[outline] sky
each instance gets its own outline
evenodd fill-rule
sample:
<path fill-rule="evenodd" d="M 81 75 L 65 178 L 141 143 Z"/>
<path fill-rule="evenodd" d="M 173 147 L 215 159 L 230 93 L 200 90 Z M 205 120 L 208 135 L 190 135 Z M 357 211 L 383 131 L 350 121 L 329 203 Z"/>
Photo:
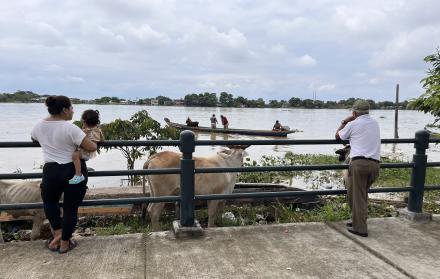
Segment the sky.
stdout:
<path fill-rule="evenodd" d="M 424 92 L 419 80 L 426 76 L 429 65 L 422 61 L 424 57 L 435 52 L 440 45 L 440 0 L 372 0 L 368 1 L 346 0 L 285 0 L 225 0 L 219 1 L 191 0 L 73 0 L 55 1 L 33 0 L 3 1 L 0 11 L 0 92 L 14 92 L 18 90 L 28 90 L 43 94 L 59 94 L 85 99 L 112 96 L 129 99 L 156 97 L 160 95 L 182 99 L 186 94 L 209 92 L 226 92 L 251 99 L 280 100 L 295 97 L 312 99 L 315 91 L 317 100 L 338 100 L 352 97 L 378 100 L 394 100 L 396 83 L 400 84 L 400 100 L 415 98 Z"/>

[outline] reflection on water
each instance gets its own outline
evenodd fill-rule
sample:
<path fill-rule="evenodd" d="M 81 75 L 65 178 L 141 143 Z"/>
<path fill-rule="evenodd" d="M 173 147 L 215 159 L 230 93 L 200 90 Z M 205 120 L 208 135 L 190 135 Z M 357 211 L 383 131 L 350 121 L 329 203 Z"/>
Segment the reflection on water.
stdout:
<path fill-rule="evenodd" d="M 217 140 L 217 133 L 210 133 L 210 140 Z M 211 149 L 214 150 L 217 148 L 215 146 L 211 146 Z"/>
<path fill-rule="evenodd" d="M 332 139 L 336 130 L 343 118 L 350 114 L 349 110 L 321 109 L 323 110 L 303 109 L 212 108 L 141 106 L 122 105 L 118 106 L 110 105 L 74 105 L 74 120 L 78 120 L 82 112 L 86 109 L 99 109 L 103 124 L 107 123 L 117 118 L 128 119 L 139 110 L 146 109 L 153 118 L 165 125 L 163 118 L 168 117 L 172 122 L 183 123 L 189 115 L 193 121 L 200 121 L 200 126 L 210 126 L 209 118 L 214 112 L 216 115 L 225 114 L 230 121 L 230 128 L 261 129 L 271 129 L 274 121 L 278 120 L 292 129 L 298 129 L 304 132 L 289 134 L 287 139 Z M 47 114 L 44 104 L 5 104 L 1 103 L 0 108 L 3 117 L 0 123 L 0 141 L 29 141 L 31 129 L 39 119 L 44 118 Z M 0 173 L 10 173 L 20 168 L 23 172 L 34 172 L 42 163 L 42 156 L 40 148 L 22 148 L 18 149 L 0 149 Z M 251 158 L 258 161 L 263 155 L 272 155 L 283 156 L 288 150 L 295 153 L 332 154 L 340 146 L 336 145 L 296 145 L 292 146 L 282 145 L 252 146 L 246 150 Z M 399 138 L 413 138 L 416 131 L 423 129 L 425 125 L 434 121 L 432 116 L 415 111 L 399 111 Z M 108 152 L 103 152 L 97 157 L 89 161 L 87 165 L 97 170 L 114 170 L 126 168 L 126 162 L 118 150 L 112 150 Z M 382 138 L 392 138 L 394 134 L 394 111 L 388 110 L 373 110 L 370 115 L 379 121 Z M 280 139 L 268 137 L 240 135 L 234 134 L 196 133 L 196 138 L 201 140 Z M 382 155 L 396 154 L 407 159 L 411 159 L 414 152 L 413 144 L 387 144 L 382 146 Z M 120 185 L 119 178 L 115 177 L 90 178 L 90 185 Z M 195 156 L 201 156 L 211 154 L 222 147 L 216 146 L 196 146 Z M 431 145 L 428 154 L 429 161 L 440 161 L 440 155 L 435 145 Z M 136 162 L 135 167 L 141 169 L 145 158 Z M 178 147 L 165 147 L 161 150 L 169 150 L 178 151 Z"/>
<path fill-rule="evenodd" d="M 393 144 L 392 145 L 392 153 L 396 153 L 397 148 L 397 144 L 395 143 Z"/>

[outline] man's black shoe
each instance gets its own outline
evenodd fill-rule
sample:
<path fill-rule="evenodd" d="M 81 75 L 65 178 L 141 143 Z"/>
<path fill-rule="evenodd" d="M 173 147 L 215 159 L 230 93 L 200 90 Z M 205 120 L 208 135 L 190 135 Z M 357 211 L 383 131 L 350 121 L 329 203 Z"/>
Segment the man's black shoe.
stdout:
<path fill-rule="evenodd" d="M 358 235 L 364 237 L 368 237 L 368 233 L 362 233 L 355 231 L 351 228 L 347 228 L 347 231 L 353 234 Z"/>
<path fill-rule="evenodd" d="M 348 227 L 352 227 L 353 226 L 352 221 L 350 221 L 346 223 L 347 228 Z"/>

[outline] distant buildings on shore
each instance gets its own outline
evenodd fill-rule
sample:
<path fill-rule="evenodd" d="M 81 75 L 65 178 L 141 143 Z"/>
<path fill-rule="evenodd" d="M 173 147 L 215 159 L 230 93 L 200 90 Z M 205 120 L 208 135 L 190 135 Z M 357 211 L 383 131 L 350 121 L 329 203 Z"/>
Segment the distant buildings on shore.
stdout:
<path fill-rule="evenodd" d="M 174 99 L 164 96 L 158 96 L 154 98 L 136 98 L 133 100 L 107 96 L 89 100 L 84 100 L 77 98 L 71 98 L 72 102 L 76 104 L 122 105 L 168 106 L 221 107 L 256 108 L 295 108 L 318 109 L 339 109 L 350 108 L 357 98 L 349 98 L 344 100 L 334 101 L 327 101 L 304 99 L 293 97 L 288 100 L 273 100 L 265 101 L 261 98 L 255 100 L 242 97 L 240 96 L 236 97 L 223 91 L 218 99 L 216 93 L 207 93 L 200 94 L 188 94 L 184 98 Z M 31 91 L 18 91 L 14 93 L 0 93 L 0 103 L 43 103 L 48 95 L 40 95 Z M 395 109 L 395 103 L 390 101 L 382 101 L 376 102 L 372 100 L 367 100 L 370 104 L 371 109 Z M 398 109 L 414 109 L 410 101 L 406 100 L 398 104 Z"/>

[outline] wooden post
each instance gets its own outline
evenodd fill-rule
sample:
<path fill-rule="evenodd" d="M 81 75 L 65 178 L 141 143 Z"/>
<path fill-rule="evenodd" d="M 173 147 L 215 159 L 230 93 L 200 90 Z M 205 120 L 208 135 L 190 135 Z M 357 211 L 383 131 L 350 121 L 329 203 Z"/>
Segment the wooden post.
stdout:
<path fill-rule="evenodd" d="M 397 84 L 396 87 L 396 94 L 395 109 L 395 113 L 394 130 L 394 138 L 399 138 L 398 133 L 398 118 L 399 100 L 399 84 Z"/>

